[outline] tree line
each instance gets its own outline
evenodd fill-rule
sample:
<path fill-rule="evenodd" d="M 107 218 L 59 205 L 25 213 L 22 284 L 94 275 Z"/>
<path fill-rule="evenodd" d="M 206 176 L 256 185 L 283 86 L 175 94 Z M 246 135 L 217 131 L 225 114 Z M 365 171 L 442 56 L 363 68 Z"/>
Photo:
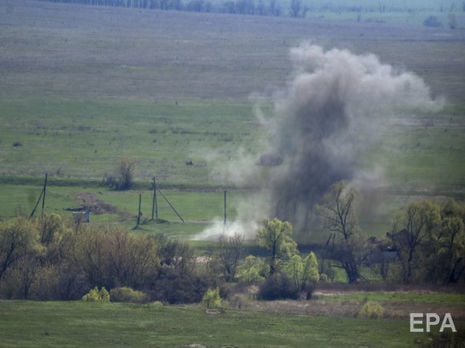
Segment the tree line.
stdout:
<path fill-rule="evenodd" d="M 343 181 L 334 184 L 317 209 L 323 219 L 322 224 L 329 235 L 322 256 L 331 261 L 332 266 L 343 269 L 350 284 L 365 280 L 361 272 L 362 268 L 369 269 L 381 280 L 385 282 L 405 284 L 434 284 L 445 285 L 465 282 L 465 203 L 450 199 L 414 201 L 394 213 L 391 231 L 381 238 L 370 236 L 362 232 L 357 221 L 357 201 L 361 199 L 356 190 Z"/>
<path fill-rule="evenodd" d="M 198 0 L 36 0 L 63 3 L 72 3 L 96 6 L 118 7 L 157 10 L 170 10 L 196 12 L 207 12 L 247 15 L 304 17 L 311 11 L 319 11 L 339 13 L 344 12 L 354 13 L 358 14 L 358 21 L 362 12 L 377 12 L 381 13 L 390 12 L 403 12 L 412 13 L 415 7 L 411 5 L 391 5 L 388 1 L 368 2 L 356 5 L 350 3 L 346 4 L 340 3 L 336 4 L 328 2 L 314 3 L 310 4 L 301 0 L 290 0 L 288 6 L 284 8 L 275 0 L 228 0 L 220 1 Z M 460 5 L 465 12 L 465 0 L 461 5 L 453 1 L 447 4 L 441 3 L 438 9 L 441 12 L 449 12 L 451 13 L 459 11 Z M 435 10 L 436 4 L 417 4 L 419 10 Z"/>
<path fill-rule="evenodd" d="M 0 222 L 0 298 L 47 300 L 75 300 L 87 295 L 91 298 L 100 291 L 106 291 L 121 299 L 137 298 L 141 301 L 161 301 L 167 303 L 183 303 L 200 302 L 208 289 L 218 288 L 222 297 L 228 297 L 228 289 L 253 285 L 259 288 L 256 297 L 269 300 L 283 298 L 311 298 L 314 289 L 322 282 L 342 281 L 336 275 L 338 269 L 342 270 L 348 283 L 369 282 L 368 273 L 379 282 L 393 284 L 433 284 L 444 285 L 465 283 L 465 204 L 451 199 L 415 201 L 400 209 L 393 219 L 392 230 L 383 237 L 374 237 L 362 232 L 357 221 L 357 203 L 360 199 L 357 191 L 344 182 L 335 183 L 316 208 L 320 218 L 320 223 L 327 235 L 327 241 L 317 253 L 302 254 L 294 237 L 292 224 L 278 219 L 265 220 L 257 232 L 256 243 L 264 252 L 260 255 L 245 255 L 243 236 L 222 237 L 208 255 L 196 258 L 193 248 L 186 242 L 170 239 L 165 236 L 129 231 L 118 225 L 77 224 L 54 213 L 32 218 L 19 217 Z"/>
<path fill-rule="evenodd" d="M 308 9 L 307 7 L 303 5 L 302 0 L 292 0 L 289 8 L 284 8 L 275 0 L 226 0 L 222 2 L 205 0 L 37 0 L 60 3 L 71 3 L 98 6 L 118 7 L 157 10 L 168 10 L 198 12 L 209 12 L 247 15 L 276 16 L 304 17 Z"/>

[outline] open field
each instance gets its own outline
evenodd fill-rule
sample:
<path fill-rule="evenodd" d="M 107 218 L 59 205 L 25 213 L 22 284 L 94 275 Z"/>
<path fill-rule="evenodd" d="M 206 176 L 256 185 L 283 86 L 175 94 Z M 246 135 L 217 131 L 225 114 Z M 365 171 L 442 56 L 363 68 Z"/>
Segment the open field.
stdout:
<path fill-rule="evenodd" d="M 80 193 L 94 194 L 120 211 L 94 216 L 94 222 L 122 221 L 131 228 L 137 211 L 137 192 L 119 193 L 75 183 L 98 182 L 105 176 L 114 175 L 119 157 L 136 159 L 136 180 L 143 191 L 147 190 L 154 174 L 163 186 L 201 189 L 198 194 L 192 191 L 174 194 L 174 204 L 190 223 L 147 226 L 149 230 L 160 228 L 176 235 L 191 235 L 204 228 L 202 223 L 222 214 L 221 190 L 229 185 L 216 170 L 228 164 L 241 147 L 246 153 L 261 154 L 256 139 L 261 136 L 261 129 L 254 115 L 254 102 L 248 97 L 254 93 L 263 94 L 267 102 L 275 90 L 284 87 L 292 68 L 288 55 L 288 49 L 307 39 L 325 47 L 344 47 L 358 53 L 372 52 L 398 69 L 413 71 L 426 80 L 435 95 L 443 95 L 450 103 L 445 110 L 433 115 L 418 114 L 409 124 L 398 123 L 387 129 L 382 141 L 360 165 L 369 165 L 371 158 L 383 157 L 389 184 L 383 189 L 379 215 L 363 223 L 372 234 L 384 234 L 388 228 L 391 211 L 414 197 L 442 195 L 463 198 L 465 171 L 464 103 L 465 88 L 464 33 L 463 29 L 429 28 L 362 21 L 281 18 L 151 11 L 21 1 L 17 2 L 0 2 L 0 42 L 5 49 L 0 52 L 0 122 L 0 175 L 12 178 L 38 178 L 37 186 L 2 184 L 0 214 L 2 218 L 29 212 L 40 190 L 40 179 L 48 171 L 51 187 L 46 209 L 59 212 L 83 203 L 75 197 Z M 148 190 L 143 195 L 143 217 L 150 214 L 150 194 Z M 173 223 L 177 219 L 168 208 L 164 216 Z M 203 194 L 204 188 L 220 190 L 217 194 Z M 231 201 L 231 218 L 236 209 Z M 60 186 L 53 187 L 54 180 L 61 181 Z M 64 182 L 76 187 L 61 187 Z"/>
<path fill-rule="evenodd" d="M 427 335 L 420 333 L 409 333 L 409 320 L 370 320 L 354 318 L 342 318 L 288 314 L 275 314 L 259 311 L 227 310 L 225 314 L 215 315 L 208 315 L 199 307 L 178 307 L 155 305 L 103 304 L 72 302 L 42 302 L 0 301 L 0 345 L 7 347 L 48 347 L 52 346 L 69 347 L 85 346 L 90 347 L 118 347 L 122 346 L 141 347 L 192 347 L 196 344 L 208 347 L 300 347 L 308 346 L 335 347 L 358 347 L 362 346 L 377 347 L 410 347 L 421 346 L 414 343 L 428 343 Z M 456 325 L 461 328 L 459 321 Z"/>
<path fill-rule="evenodd" d="M 358 54 L 373 53 L 399 71 L 412 71 L 424 79 L 435 96 L 445 96 L 446 108 L 435 113 L 418 112 L 407 121 L 395 119 L 378 143 L 357 165 L 366 167 L 382 158 L 387 183 L 373 194 L 370 204 L 376 207 L 376 214 L 362 217 L 360 224 L 365 236 L 384 236 L 391 227 L 391 213 L 411 200 L 444 196 L 465 199 L 465 28 L 425 28 L 420 22 L 429 14 L 438 14 L 438 9 L 418 12 L 398 19 L 393 12 L 381 15 L 369 12 L 344 14 L 321 9 L 307 19 L 280 18 L 97 7 L 24 0 L 0 0 L 0 221 L 19 215 L 29 215 L 39 196 L 45 171 L 50 175 L 45 209 L 72 218 L 72 209 L 91 206 L 91 223 L 120 224 L 132 230 L 136 223 L 138 196 L 142 192 L 142 223 L 134 233 L 160 233 L 187 240 L 223 217 L 223 190 L 228 190 L 227 221 L 235 219 L 243 202 L 249 202 L 256 188 L 235 186 L 219 171 L 244 154 L 260 157 L 263 131 L 254 113 L 257 99 L 269 114 L 275 93 L 285 88 L 293 69 L 288 50 L 306 40 L 328 49 L 334 47 L 346 48 Z M 426 334 L 409 334 L 408 311 L 453 312 L 461 335 L 465 329 L 464 295 L 455 293 L 330 291 L 320 289 L 311 301 L 256 301 L 243 294 L 242 309 L 228 309 L 221 315 L 208 315 L 199 307 L 61 302 L 0 301 L 0 347 L 69 347 L 86 346 L 195 347 L 194 343 L 210 347 L 413 347 L 432 343 Z M 116 191 L 100 185 L 102 179 L 117 175 L 117 163 L 122 157 L 136 160 L 134 190 Z M 182 224 L 162 197 L 158 197 L 160 223 L 151 222 L 151 180 L 154 175 L 162 191 L 186 221 Z M 361 305 L 368 300 L 383 304 L 387 317 L 382 320 L 365 320 L 356 317 Z M 194 241 L 195 253 L 210 254 L 213 242 Z M 328 239 L 311 236 L 313 245 Z M 440 11 L 441 20 L 446 21 L 447 11 Z M 245 245 L 246 252 L 256 246 Z"/>

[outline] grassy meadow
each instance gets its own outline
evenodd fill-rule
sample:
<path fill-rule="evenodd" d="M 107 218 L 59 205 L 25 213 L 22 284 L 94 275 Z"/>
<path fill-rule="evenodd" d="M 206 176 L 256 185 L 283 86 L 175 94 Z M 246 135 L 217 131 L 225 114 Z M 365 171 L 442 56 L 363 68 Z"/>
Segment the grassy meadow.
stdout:
<path fill-rule="evenodd" d="M 288 56 L 288 50 L 306 39 L 326 47 L 343 47 L 359 53 L 371 52 L 379 55 L 382 61 L 419 74 L 431 87 L 433 94 L 445 96 L 448 102 L 446 109 L 434 115 L 418 115 L 408 124 L 395 124 L 385 131 L 382 142 L 368 154 L 363 165 L 370 165 L 370 158 L 384 158 L 386 174 L 390 183 L 385 189 L 379 215 L 362 222 L 373 234 L 385 234 L 391 211 L 413 197 L 444 195 L 462 198 L 465 176 L 464 105 L 465 81 L 460 71 L 465 70 L 463 31 L 396 24 L 316 18 L 300 19 L 152 11 L 59 4 L 45 2 L 25 1 L 18 3 L 0 3 L 0 40 L 4 48 L 0 56 L 1 81 L 0 86 L 0 188 L 1 196 L 0 217 L 5 218 L 20 214 L 28 214 L 40 192 L 41 179 L 46 171 L 49 175 L 50 187 L 46 209 L 60 212 L 80 205 L 79 192 L 89 192 L 126 214 L 109 213 L 95 216 L 94 221 L 122 221 L 130 227 L 137 212 L 137 194 L 143 190 L 143 216 L 150 215 L 150 181 L 155 175 L 161 187 L 190 189 L 173 195 L 173 203 L 191 224 L 178 225 L 169 208 L 163 214 L 172 224 L 163 226 L 172 233 L 180 226 L 188 235 L 204 228 L 197 224 L 222 215 L 221 193 L 208 195 L 205 190 L 222 190 L 229 185 L 217 171 L 237 155 L 237 149 L 260 156 L 258 141 L 262 133 L 254 114 L 254 95 L 260 95 L 267 106 L 275 90 L 284 87 L 292 69 Z M 119 158 L 135 159 L 138 190 L 127 193 L 116 193 L 95 185 L 105 177 L 114 175 Z M 231 201 L 232 215 L 236 208 Z"/>
<path fill-rule="evenodd" d="M 132 230 L 136 223 L 138 195 L 142 194 L 142 223 L 134 233 L 164 233 L 170 236 L 188 239 L 208 227 L 213 219 L 223 220 L 223 190 L 228 190 L 228 222 L 237 216 L 240 205 L 254 194 L 251 187 L 233 187 L 218 171 L 240 156 L 238 149 L 259 158 L 262 130 L 254 114 L 257 99 L 269 113 L 273 93 L 284 88 L 293 70 L 288 50 L 306 40 L 326 48 L 341 47 L 360 54 L 373 53 L 400 71 L 413 71 L 425 80 L 434 96 L 445 96 L 445 109 L 431 115 L 420 113 L 406 123 L 395 123 L 385 130 L 380 143 L 369 152 L 360 165 L 367 166 L 375 159 L 383 158 L 388 185 L 374 194 L 378 215 L 364 217 L 360 223 L 367 234 L 382 236 L 389 230 L 391 213 L 411 200 L 426 197 L 465 198 L 465 46 L 465 31 L 461 28 L 426 28 L 420 23 L 430 11 L 412 13 L 409 18 L 391 12 L 383 19 L 373 12 L 363 12 L 358 22 L 356 13 L 344 14 L 320 9 L 302 19 L 97 7 L 36 1 L 0 1 L 0 220 L 30 214 L 41 192 L 44 173 L 49 175 L 45 212 L 56 212 L 71 219 L 73 209 L 92 204 L 101 210 L 91 213 L 91 223 L 119 223 Z M 380 320 L 361 319 L 347 314 L 340 317 L 317 312 L 331 302 L 334 310 L 347 304 L 356 312 L 363 301 L 378 301 L 394 312 L 399 308 L 442 309 L 463 308 L 465 299 L 461 294 L 399 293 L 320 294 L 301 311 L 289 312 L 290 301 L 281 305 L 287 310 L 254 307 L 256 301 L 242 310 L 227 309 L 223 315 L 208 315 L 198 306 L 137 305 L 110 303 L 0 301 L 0 347 L 66 347 L 87 346 L 194 347 L 198 343 L 208 347 L 408 347 L 432 343 L 426 334 L 409 334 L 409 319 L 396 317 Z M 101 185 L 102 179 L 117 174 L 117 164 L 122 157 L 136 160 L 134 190 L 120 192 Z M 153 175 L 166 196 L 186 221 L 181 223 L 162 196 L 158 198 L 160 223 L 150 222 L 152 198 L 151 183 Z M 197 251 L 211 248 L 209 242 L 192 242 Z"/>
<path fill-rule="evenodd" d="M 76 302 L 52 302 L 0 301 L 0 335 L 2 346 L 9 347 L 49 347 L 53 346 L 68 347 L 84 346 L 89 347 L 120 347 L 124 346 L 139 347 L 217 347 L 299 347 L 307 346 L 338 347 L 343 345 L 349 347 L 415 347 L 428 342 L 428 335 L 420 333 L 413 334 L 408 331 L 408 319 L 396 320 L 376 320 L 353 318 L 339 318 L 250 311 L 226 310 L 225 314 L 209 315 L 198 306 L 188 307 L 165 306 L 154 304 L 145 305 L 80 303 Z"/>

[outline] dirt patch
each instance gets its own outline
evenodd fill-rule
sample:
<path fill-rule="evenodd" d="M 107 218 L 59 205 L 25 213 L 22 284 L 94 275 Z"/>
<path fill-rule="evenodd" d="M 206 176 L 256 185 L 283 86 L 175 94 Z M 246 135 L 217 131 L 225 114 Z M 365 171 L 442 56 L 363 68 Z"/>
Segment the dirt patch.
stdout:
<path fill-rule="evenodd" d="M 80 204 L 80 208 L 76 209 L 69 209 L 72 210 L 89 210 L 93 214 L 97 215 L 106 214 L 113 214 L 118 216 L 122 218 L 128 218 L 133 216 L 126 212 L 120 210 L 114 206 L 110 204 L 105 202 L 96 195 L 96 194 L 88 192 L 80 192 L 82 193 L 77 193 L 72 196 L 73 199 Z"/>

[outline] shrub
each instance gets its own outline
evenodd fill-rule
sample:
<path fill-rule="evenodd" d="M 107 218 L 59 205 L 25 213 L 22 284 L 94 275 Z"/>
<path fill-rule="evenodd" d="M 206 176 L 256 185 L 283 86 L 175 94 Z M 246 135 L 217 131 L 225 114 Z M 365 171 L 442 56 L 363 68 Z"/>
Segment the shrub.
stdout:
<path fill-rule="evenodd" d="M 435 16 L 429 16 L 423 21 L 423 25 L 429 27 L 441 27 L 442 25 L 441 21 Z"/>
<path fill-rule="evenodd" d="M 129 287 L 118 287 L 120 288 L 116 288 L 112 289 L 110 293 L 112 302 L 119 302 L 140 303 L 144 303 L 148 301 L 148 295 L 141 291 L 135 290 Z"/>
<path fill-rule="evenodd" d="M 120 176 L 118 188 L 120 190 L 126 190 L 131 189 L 133 185 L 134 173 L 136 162 L 135 160 L 128 158 L 121 158 L 118 165 L 119 178 Z"/>
<path fill-rule="evenodd" d="M 384 312 L 384 308 L 377 302 L 371 301 L 367 301 L 361 308 L 358 314 L 359 317 L 369 319 L 382 319 Z"/>
<path fill-rule="evenodd" d="M 102 302 L 100 303 L 110 302 L 110 295 L 107 290 L 103 287 L 102 287 L 100 291 L 99 291 L 97 287 L 95 287 L 82 297 L 82 300 L 86 302 Z"/>
<path fill-rule="evenodd" d="M 208 309 L 217 309 L 221 307 L 222 301 L 220 296 L 220 292 L 219 288 L 215 288 L 217 289 L 208 289 L 204 295 L 202 300 L 202 304 Z"/>
<path fill-rule="evenodd" d="M 267 279 L 264 283 L 260 286 L 258 294 L 258 298 L 264 300 L 292 299 L 297 299 L 299 296 L 299 289 L 286 275 L 282 274 L 275 274 Z"/>
<path fill-rule="evenodd" d="M 269 268 L 261 258 L 256 257 L 252 255 L 248 255 L 245 259 L 237 268 L 236 277 L 241 284 L 247 284 L 249 285 L 263 282 L 265 279 L 265 274 L 269 274 Z"/>

